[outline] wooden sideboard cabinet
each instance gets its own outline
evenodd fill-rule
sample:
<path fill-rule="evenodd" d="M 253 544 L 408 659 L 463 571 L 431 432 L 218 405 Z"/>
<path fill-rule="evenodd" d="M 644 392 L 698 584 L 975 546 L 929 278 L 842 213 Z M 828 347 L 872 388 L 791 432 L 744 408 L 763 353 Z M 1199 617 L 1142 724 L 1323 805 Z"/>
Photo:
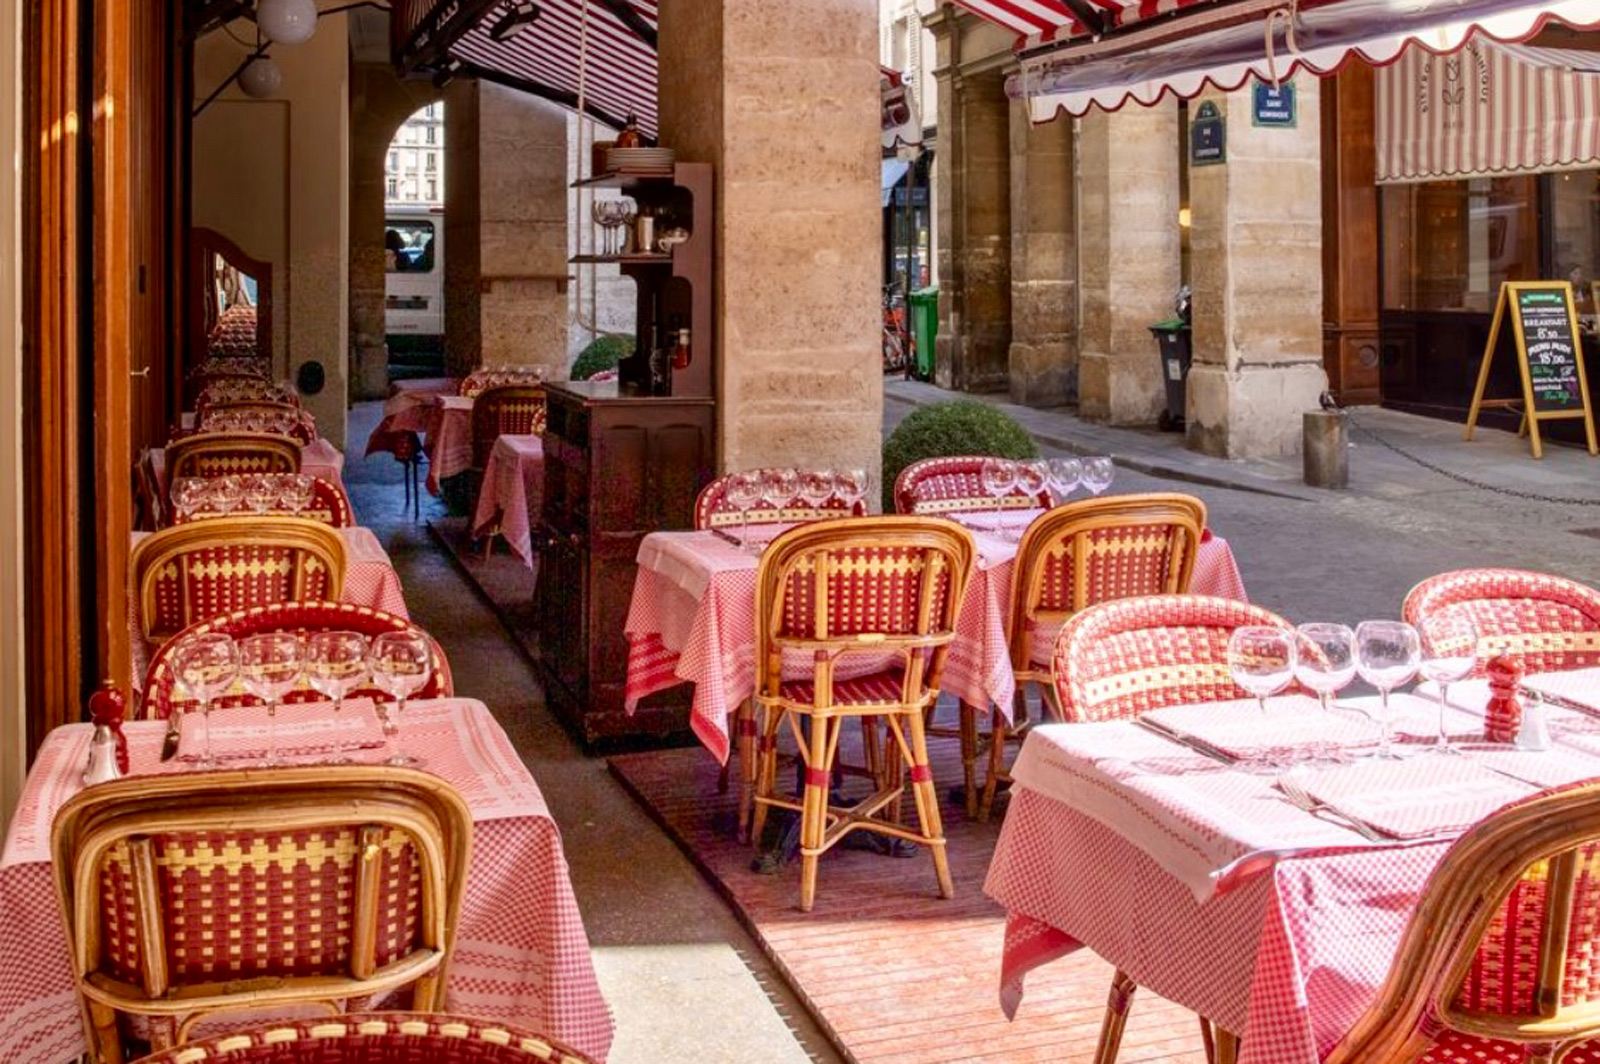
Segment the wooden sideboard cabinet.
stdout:
<path fill-rule="evenodd" d="M 715 399 L 620 395 L 617 383 L 567 382 L 548 386 L 542 529 L 543 550 L 536 593 L 541 643 L 541 664 L 549 705 L 585 744 L 632 738 L 661 738 L 687 729 L 689 690 L 682 687 L 648 698 L 631 717 L 624 709 L 624 691 L 628 650 L 624 628 L 633 590 L 638 546 L 648 532 L 692 528 L 695 495 L 711 478 L 715 460 Z"/>

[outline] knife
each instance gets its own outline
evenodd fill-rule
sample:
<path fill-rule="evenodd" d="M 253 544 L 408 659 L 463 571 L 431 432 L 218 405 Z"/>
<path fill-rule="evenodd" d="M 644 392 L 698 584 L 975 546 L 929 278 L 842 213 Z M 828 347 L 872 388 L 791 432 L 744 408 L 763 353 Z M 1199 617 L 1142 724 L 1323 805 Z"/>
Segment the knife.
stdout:
<path fill-rule="evenodd" d="M 174 710 L 168 717 L 168 727 L 163 742 L 160 758 L 162 762 L 170 761 L 178 752 L 181 735 L 181 720 L 182 712 Z"/>

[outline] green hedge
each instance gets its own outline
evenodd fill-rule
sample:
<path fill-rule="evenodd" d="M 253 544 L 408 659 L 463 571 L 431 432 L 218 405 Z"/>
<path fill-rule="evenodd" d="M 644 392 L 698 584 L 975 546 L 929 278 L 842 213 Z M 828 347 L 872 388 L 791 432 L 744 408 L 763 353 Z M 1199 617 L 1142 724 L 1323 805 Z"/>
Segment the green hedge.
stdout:
<path fill-rule="evenodd" d="M 573 363 L 570 375 L 572 380 L 586 380 L 599 373 L 617 368 L 619 361 L 634 351 L 634 339 L 630 336 L 607 334 L 597 337 L 584 348 Z"/>
<path fill-rule="evenodd" d="M 1038 457 L 1036 443 L 1015 420 L 988 404 L 972 399 L 954 399 L 918 408 L 901 421 L 885 442 L 883 449 L 883 505 L 885 513 L 894 511 L 893 486 L 900 472 L 913 463 L 927 458 L 960 455 L 979 455 L 1024 459 Z"/>

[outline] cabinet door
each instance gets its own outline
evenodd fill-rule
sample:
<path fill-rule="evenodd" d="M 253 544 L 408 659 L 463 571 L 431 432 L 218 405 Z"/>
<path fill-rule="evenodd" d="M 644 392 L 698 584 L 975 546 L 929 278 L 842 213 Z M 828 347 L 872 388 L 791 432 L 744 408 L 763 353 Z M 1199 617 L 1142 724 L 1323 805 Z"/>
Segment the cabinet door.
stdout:
<path fill-rule="evenodd" d="M 564 537 L 554 536 L 541 557 L 538 591 L 541 650 L 541 658 L 547 673 L 580 696 L 584 685 L 587 661 L 587 598 L 585 553 Z"/>

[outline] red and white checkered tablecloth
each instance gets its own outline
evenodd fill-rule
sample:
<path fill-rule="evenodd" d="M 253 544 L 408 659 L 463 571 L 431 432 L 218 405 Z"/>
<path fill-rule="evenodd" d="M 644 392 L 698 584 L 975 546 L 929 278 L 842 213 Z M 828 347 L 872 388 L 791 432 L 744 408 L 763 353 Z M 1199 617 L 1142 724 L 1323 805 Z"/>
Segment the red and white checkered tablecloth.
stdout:
<path fill-rule="evenodd" d="M 439 395 L 428 409 L 425 421 L 425 449 L 429 465 L 426 483 L 431 494 L 439 495 L 441 481 L 468 471 L 472 464 L 471 414 L 474 404 L 473 398 L 456 395 Z"/>
<path fill-rule="evenodd" d="M 570 882 L 559 831 L 536 784 L 503 731 L 482 704 L 465 698 L 411 703 L 402 722 L 409 749 L 426 751 L 426 768 L 456 785 L 469 805 L 474 821 L 472 852 L 458 933 L 446 980 L 446 1011 L 502 1020 L 545 1033 L 598 1060 L 606 1059 L 614 1027 L 593 970 L 588 940 Z M 86 1050 L 50 861 L 50 826 L 56 810 L 77 790 L 92 731 L 89 725 L 67 725 L 49 734 L 29 775 L 0 858 L 0 961 L 0 1060 L 42 1062 L 71 1060 Z M 185 770 L 180 762 L 158 762 L 165 725 L 159 721 L 127 724 L 133 773 Z"/>
<path fill-rule="evenodd" d="M 391 384 L 381 420 L 371 433 L 364 453 L 368 456 L 388 449 L 385 443 L 386 435 L 395 432 L 413 432 L 421 435 L 427 431 L 429 414 L 438 396 L 457 394 L 459 379 L 447 377 L 399 381 Z"/>
<path fill-rule="evenodd" d="M 302 463 L 301 472 L 329 481 L 337 485 L 343 490 L 342 471 L 345 455 L 328 441 L 320 437 L 314 441 L 301 447 Z M 165 448 L 150 448 L 149 455 L 150 467 L 158 488 L 164 495 L 168 488 L 165 465 Z"/>
<path fill-rule="evenodd" d="M 1009 1016 L 1021 1005 L 1024 975 L 1032 969 L 1085 945 L 1127 973 L 1139 985 L 1193 1010 L 1242 1037 L 1241 1064 L 1316 1064 L 1376 998 L 1417 901 L 1458 827 L 1407 842 L 1371 841 L 1335 822 L 1307 814 L 1272 793 L 1272 779 L 1227 768 L 1181 764 L 1205 759 L 1189 748 L 1146 733 L 1133 723 L 1040 726 L 1029 735 L 1017 765 L 1012 799 L 984 889 L 1009 912 L 1001 974 L 1001 1006 Z M 1586 731 L 1569 733 L 1548 753 L 1470 749 L 1465 757 L 1420 756 L 1404 762 L 1406 782 L 1423 804 L 1428 795 L 1447 795 L 1436 812 L 1448 822 L 1459 791 L 1488 766 L 1505 775 L 1482 786 L 1524 793 L 1600 774 L 1600 751 L 1583 747 Z M 1438 714 L 1418 698 L 1400 707 L 1398 733 L 1411 743 L 1425 741 Z M 1197 889 L 1195 873 L 1210 867 L 1213 890 Z M 1348 765 L 1354 783 L 1378 762 Z M 1217 712 L 1253 712 L 1223 703 Z"/>
<path fill-rule="evenodd" d="M 755 595 L 757 558 L 711 532 L 665 532 L 648 535 L 639 546 L 637 572 L 625 633 L 630 645 L 625 698 L 630 709 L 646 696 L 684 682 L 695 684 L 690 727 L 713 754 L 725 761 L 728 752 L 730 721 L 735 710 L 754 690 Z M 943 692 L 981 709 L 997 705 L 1009 718 L 1016 684 L 1006 639 L 1015 539 L 980 530 L 975 534 L 980 558 L 966 589 L 942 682 Z M 1246 600 L 1243 584 L 1226 540 L 1214 536 L 1201 543 L 1192 586 L 1195 593 Z M 1041 511 L 1006 514 L 1006 521 L 1025 523 Z M 1053 631 L 1038 636 L 1044 645 L 1053 641 Z"/>
<path fill-rule="evenodd" d="M 494 444 L 484 472 L 473 522 L 473 536 L 481 536 L 492 527 L 498 518 L 500 531 L 515 554 L 532 569 L 531 523 L 533 514 L 541 507 L 544 467 L 542 438 L 538 435 L 501 435 Z"/>
<path fill-rule="evenodd" d="M 404 618 L 409 616 L 400 579 L 385 549 L 371 529 L 357 526 L 337 529 L 346 546 L 347 562 L 344 586 L 340 601 L 381 610 Z M 140 623 L 138 587 L 131 587 L 129 597 L 130 642 L 133 673 L 129 684 L 136 690 L 141 689 L 152 648 L 144 640 Z M 134 532 L 131 543 L 136 544 L 151 533 Z"/>

